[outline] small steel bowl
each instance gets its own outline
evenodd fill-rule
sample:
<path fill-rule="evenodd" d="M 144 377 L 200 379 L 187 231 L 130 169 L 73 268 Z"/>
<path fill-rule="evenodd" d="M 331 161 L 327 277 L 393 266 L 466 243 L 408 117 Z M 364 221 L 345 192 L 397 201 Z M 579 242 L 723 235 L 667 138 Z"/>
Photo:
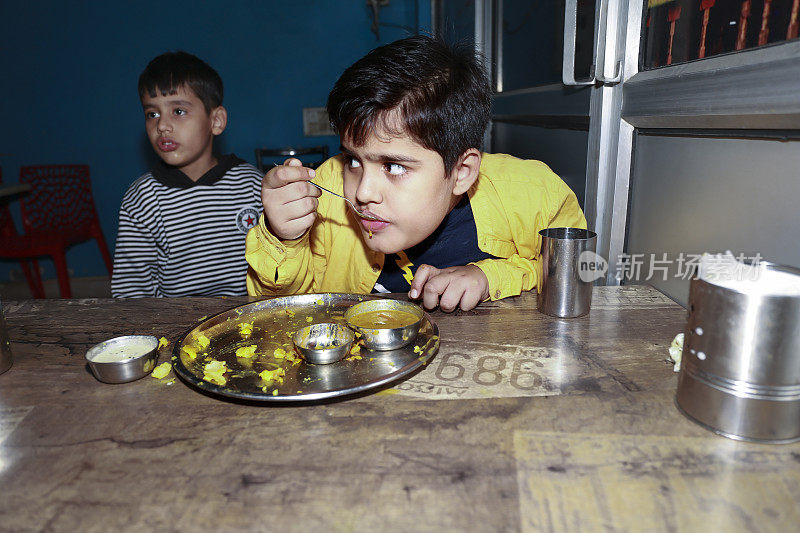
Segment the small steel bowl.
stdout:
<path fill-rule="evenodd" d="M 354 340 L 354 332 L 344 325 L 332 323 L 317 323 L 302 328 L 295 333 L 292 338 L 296 349 L 307 362 L 315 364 L 329 364 L 341 360 L 349 351 Z"/>
<path fill-rule="evenodd" d="M 404 346 L 414 341 L 418 334 L 424 314 L 423 310 L 418 306 L 412 303 L 388 299 L 378 299 L 365 301 L 354 305 L 346 311 L 345 316 L 348 326 L 360 334 L 366 348 L 373 350 L 393 350 Z M 398 318 L 410 318 L 414 321 L 399 320 L 401 325 L 382 324 L 380 320 L 370 320 L 379 313 Z M 412 317 L 407 317 L 408 313 Z"/>
<path fill-rule="evenodd" d="M 158 340 L 155 336 L 139 335 L 133 335 L 113 338 L 102 342 L 90 348 L 86 353 L 86 359 L 91 370 L 97 379 L 106 383 L 124 383 L 139 379 L 149 374 L 155 367 L 158 357 Z"/>

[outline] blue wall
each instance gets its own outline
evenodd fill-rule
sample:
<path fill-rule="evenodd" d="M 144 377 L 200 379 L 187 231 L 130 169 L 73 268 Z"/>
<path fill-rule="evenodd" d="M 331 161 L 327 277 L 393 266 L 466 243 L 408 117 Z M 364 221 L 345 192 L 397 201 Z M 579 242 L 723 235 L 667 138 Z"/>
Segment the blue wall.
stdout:
<path fill-rule="evenodd" d="M 406 36 L 417 27 L 423 32 L 430 32 L 430 0 L 393 0 L 380 11 L 380 41 L 370 30 L 371 14 L 364 0 L 299 0 L 291 2 L 221 1 L 176 1 L 164 3 L 120 2 L 4 2 L 0 12 L 0 98 L 4 123 L 0 136 L 0 162 L 4 183 L 16 183 L 21 164 L 89 163 L 94 194 L 106 239 L 113 250 L 119 203 L 129 184 L 148 169 L 156 158 L 146 138 L 136 87 L 139 74 L 152 58 L 167 50 L 183 49 L 201 57 L 219 72 L 225 84 L 224 104 L 229 116 L 228 128 L 216 142 L 219 153 L 232 152 L 254 163 L 254 148 L 328 144 L 332 154 L 339 148 L 337 137 L 303 137 L 302 107 L 324 106 L 328 93 L 341 71 L 374 47 Z M 72 247 L 66 259 L 75 276 L 105 275 L 105 269 L 94 241 Z M 0 262 L 0 281 L 7 280 L 16 263 Z M 54 277 L 51 261 L 43 261 L 46 277 Z"/>

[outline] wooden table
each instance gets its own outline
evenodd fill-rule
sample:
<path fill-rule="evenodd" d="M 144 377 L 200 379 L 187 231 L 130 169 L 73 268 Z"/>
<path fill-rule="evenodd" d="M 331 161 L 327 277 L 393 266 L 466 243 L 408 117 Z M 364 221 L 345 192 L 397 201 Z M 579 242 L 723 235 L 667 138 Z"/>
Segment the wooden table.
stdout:
<path fill-rule="evenodd" d="M 311 531 L 790 531 L 800 523 L 800 444 L 768 445 L 733 441 L 704 430 L 678 413 L 673 400 L 677 381 L 666 348 L 685 324 L 685 310 L 652 288 L 631 286 L 596 288 L 590 315 L 576 319 L 554 319 L 537 313 L 534 293 L 483 305 L 471 312 L 432 313 L 443 338 L 438 356 L 417 375 L 377 393 L 337 402 L 295 406 L 245 405 L 201 394 L 179 380 L 171 386 L 150 377 L 120 386 L 99 383 L 86 369 L 83 356 L 88 347 L 114 335 L 137 333 L 177 338 L 200 318 L 246 302 L 246 298 L 35 300 L 3 302 L 15 364 L 0 380 L 0 529 L 16 531 L 202 530 Z"/>

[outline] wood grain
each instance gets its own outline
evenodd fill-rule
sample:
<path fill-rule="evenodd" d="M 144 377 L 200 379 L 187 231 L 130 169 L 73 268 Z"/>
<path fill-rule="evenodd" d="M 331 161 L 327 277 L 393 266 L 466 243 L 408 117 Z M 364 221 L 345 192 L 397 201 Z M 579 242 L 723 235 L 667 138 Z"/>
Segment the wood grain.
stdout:
<path fill-rule="evenodd" d="M 535 293 L 482 305 L 472 312 L 432 313 L 442 336 L 441 352 L 419 373 L 376 394 L 312 405 L 274 406 L 244 404 L 202 394 L 178 380 L 172 385 L 149 377 L 125 385 L 99 383 L 85 368 L 84 353 L 91 345 L 119 334 L 146 333 L 174 340 L 202 318 L 247 302 L 247 298 L 3 301 L 15 365 L 0 378 L 0 529 L 13 531 L 216 530 L 434 531 L 695 530 L 698 523 L 725 524 L 731 530 L 787 530 L 796 526 L 800 445 L 757 445 L 735 442 L 712 434 L 681 416 L 672 402 L 677 381 L 666 348 L 685 323 L 685 310 L 649 287 L 596 287 L 591 314 L 577 319 L 555 319 L 537 313 Z M 768 500 L 755 494 L 769 486 Z M 510 382 L 517 363 L 517 387 Z M 631 506 L 619 498 L 634 495 Z"/>

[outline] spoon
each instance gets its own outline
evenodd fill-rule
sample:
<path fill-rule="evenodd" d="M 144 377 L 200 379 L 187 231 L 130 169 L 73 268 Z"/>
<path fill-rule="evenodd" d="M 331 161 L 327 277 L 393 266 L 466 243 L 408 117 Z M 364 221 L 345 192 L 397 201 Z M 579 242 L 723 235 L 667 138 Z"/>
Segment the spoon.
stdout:
<path fill-rule="evenodd" d="M 374 216 L 364 213 L 355 206 L 350 200 L 345 197 L 316 184 L 316 183 L 309 181 L 307 182 L 323 191 L 343 199 L 348 203 L 353 210 L 358 216 L 367 220 L 375 221 L 380 219 Z M 278 163 L 273 163 L 274 166 L 279 166 Z"/>
<path fill-rule="evenodd" d="M 309 182 L 307 182 L 316 187 L 321 190 L 333 195 L 341 198 L 345 200 L 350 206 L 358 216 L 365 219 L 374 221 L 379 219 L 373 215 L 367 214 L 358 209 L 350 200 L 343 196 L 333 192 L 329 190 L 310 181 Z"/>

